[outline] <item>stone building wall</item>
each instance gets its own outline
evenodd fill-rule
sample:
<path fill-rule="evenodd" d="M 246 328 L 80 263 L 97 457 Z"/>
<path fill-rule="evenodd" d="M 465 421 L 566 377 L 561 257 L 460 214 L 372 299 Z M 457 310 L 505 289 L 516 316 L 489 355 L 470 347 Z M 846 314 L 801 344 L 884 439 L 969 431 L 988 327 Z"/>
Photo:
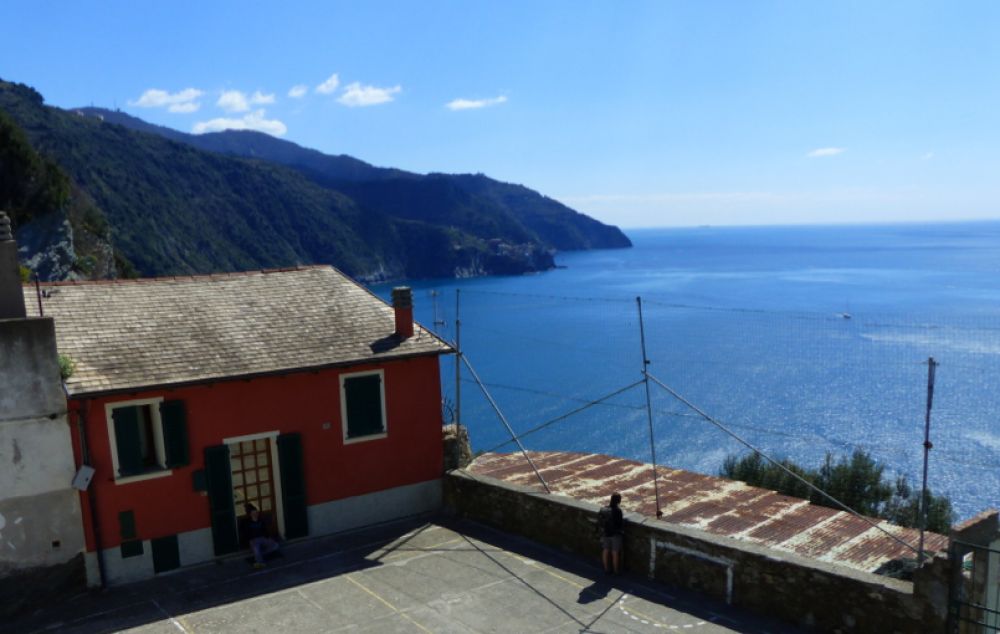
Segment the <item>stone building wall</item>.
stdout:
<path fill-rule="evenodd" d="M 946 558 L 937 558 L 917 571 L 912 583 L 832 565 L 730 539 L 720 538 L 705 532 L 675 526 L 626 511 L 625 569 L 671 585 L 700 591 L 748 610 L 777 617 L 809 629 L 827 632 L 869 632 L 878 634 L 944 631 L 947 618 L 949 565 Z M 489 478 L 456 471 L 445 476 L 445 506 L 458 515 L 587 557 L 599 559 L 595 505 L 559 496 L 551 496 Z"/>
<path fill-rule="evenodd" d="M 45 318 L 0 319 L 0 617 L 14 613 L 33 605 L 42 605 L 48 598 L 82 590 L 85 586 L 84 541 L 78 492 L 71 487 L 75 469 L 65 398 L 59 374 L 53 320 Z"/>

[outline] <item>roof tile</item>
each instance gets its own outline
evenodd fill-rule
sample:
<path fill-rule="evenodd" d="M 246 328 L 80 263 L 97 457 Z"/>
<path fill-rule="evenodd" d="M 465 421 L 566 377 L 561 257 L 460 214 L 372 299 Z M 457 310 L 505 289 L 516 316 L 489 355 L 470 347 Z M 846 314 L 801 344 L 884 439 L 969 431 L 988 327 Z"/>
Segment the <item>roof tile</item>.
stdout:
<path fill-rule="evenodd" d="M 71 395 L 224 379 L 230 377 L 273 373 L 336 365 L 372 362 L 401 357 L 452 352 L 449 345 L 417 324 L 412 337 L 401 341 L 393 337 L 394 319 L 392 307 L 329 265 L 280 270 L 147 279 L 42 284 L 44 314 L 55 318 L 58 350 L 76 362 L 76 370 L 66 383 Z M 29 313 L 38 315 L 34 286 L 23 287 Z"/>

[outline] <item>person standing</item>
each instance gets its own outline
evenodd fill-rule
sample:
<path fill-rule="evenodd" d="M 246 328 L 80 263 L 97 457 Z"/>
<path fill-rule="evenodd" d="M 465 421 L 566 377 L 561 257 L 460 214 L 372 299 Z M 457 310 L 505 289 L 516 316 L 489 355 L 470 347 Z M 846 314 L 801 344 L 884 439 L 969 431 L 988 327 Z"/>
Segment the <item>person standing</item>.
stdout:
<path fill-rule="evenodd" d="M 620 508 L 621 496 L 617 491 L 610 496 L 609 505 L 602 508 L 599 513 L 600 524 L 602 531 L 601 541 L 602 545 L 602 561 L 605 574 L 619 574 L 621 565 L 621 554 L 623 545 L 624 521 L 623 514 Z"/>

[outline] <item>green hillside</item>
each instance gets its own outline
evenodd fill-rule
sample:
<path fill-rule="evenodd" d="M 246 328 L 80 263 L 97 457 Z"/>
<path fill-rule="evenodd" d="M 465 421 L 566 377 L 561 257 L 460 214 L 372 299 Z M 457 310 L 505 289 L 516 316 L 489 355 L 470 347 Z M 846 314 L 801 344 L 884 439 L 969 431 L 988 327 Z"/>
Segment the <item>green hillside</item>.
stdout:
<path fill-rule="evenodd" d="M 553 243 L 518 218 L 502 199 L 492 199 L 462 185 L 453 177 L 421 176 L 374 167 L 350 157 L 332 157 L 263 135 L 231 133 L 195 137 L 131 119 L 129 127 L 113 123 L 108 117 L 44 106 L 42 96 L 29 87 L 0 81 L 0 161 L 6 198 L 0 204 L 12 208 L 23 258 L 45 278 L 184 274 L 264 268 L 327 262 L 362 280 L 521 273 L 551 268 Z M 194 146 L 190 139 L 204 140 L 217 146 L 210 152 Z M 18 173 L 8 155 L 20 157 Z"/>
<path fill-rule="evenodd" d="M 135 129 L 149 131 L 206 150 L 249 158 L 256 158 L 292 167 L 319 184 L 350 194 L 360 205 L 398 217 L 454 226 L 483 238 L 499 238 L 519 241 L 534 240 L 556 250 L 571 250 L 630 247 L 632 242 L 616 227 L 606 225 L 573 210 L 524 186 L 500 182 L 481 174 L 434 174 L 422 175 L 391 168 L 380 168 L 346 155 L 332 156 L 254 131 L 229 131 L 194 135 L 151 124 L 121 112 L 97 108 L 79 108 L 80 112 Z"/>

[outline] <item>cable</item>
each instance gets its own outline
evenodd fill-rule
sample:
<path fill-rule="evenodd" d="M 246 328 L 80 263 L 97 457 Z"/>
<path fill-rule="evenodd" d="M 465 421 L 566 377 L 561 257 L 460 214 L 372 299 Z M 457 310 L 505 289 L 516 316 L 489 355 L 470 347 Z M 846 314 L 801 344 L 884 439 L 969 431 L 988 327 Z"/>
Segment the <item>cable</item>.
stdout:
<path fill-rule="evenodd" d="M 525 437 L 543 429 L 551 425 L 566 419 L 593 406 L 600 404 L 604 401 L 627 391 L 643 383 L 644 381 L 640 380 L 598 399 L 591 401 L 583 406 L 549 420 L 514 437 L 514 439 L 506 441 L 484 451 L 484 453 L 491 453 L 502 447 Z"/>
<path fill-rule="evenodd" d="M 550 392 L 516 386 L 487 382 L 482 383 L 493 388 L 505 389 L 514 391 L 518 391 L 557 398 L 565 400 L 591 404 L 595 402 L 583 398 Z M 645 407 L 637 405 L 630 405 L 619 403 L 599 403 L 608 407 L 615 407 L 624 409 L 645 410 Z M 476 383 L 469 379 L 462 379 L 463 382 L 470 383 Z"/>
<path fill-rule="evenodd" d="M 903 546 L 920 554 L 918 549 L 886 530 L 870 519 L 856 511 L 788 468 L 751 444 L 729 429 L 724 425 L 687 400 L 671 388 L 647 372 L 646 376 L 682 403 L 696 412 L 703 418 L 757 454 L 767 460 L 827 499 L 833 502 L 843 509 L 875 528 Z"/>

